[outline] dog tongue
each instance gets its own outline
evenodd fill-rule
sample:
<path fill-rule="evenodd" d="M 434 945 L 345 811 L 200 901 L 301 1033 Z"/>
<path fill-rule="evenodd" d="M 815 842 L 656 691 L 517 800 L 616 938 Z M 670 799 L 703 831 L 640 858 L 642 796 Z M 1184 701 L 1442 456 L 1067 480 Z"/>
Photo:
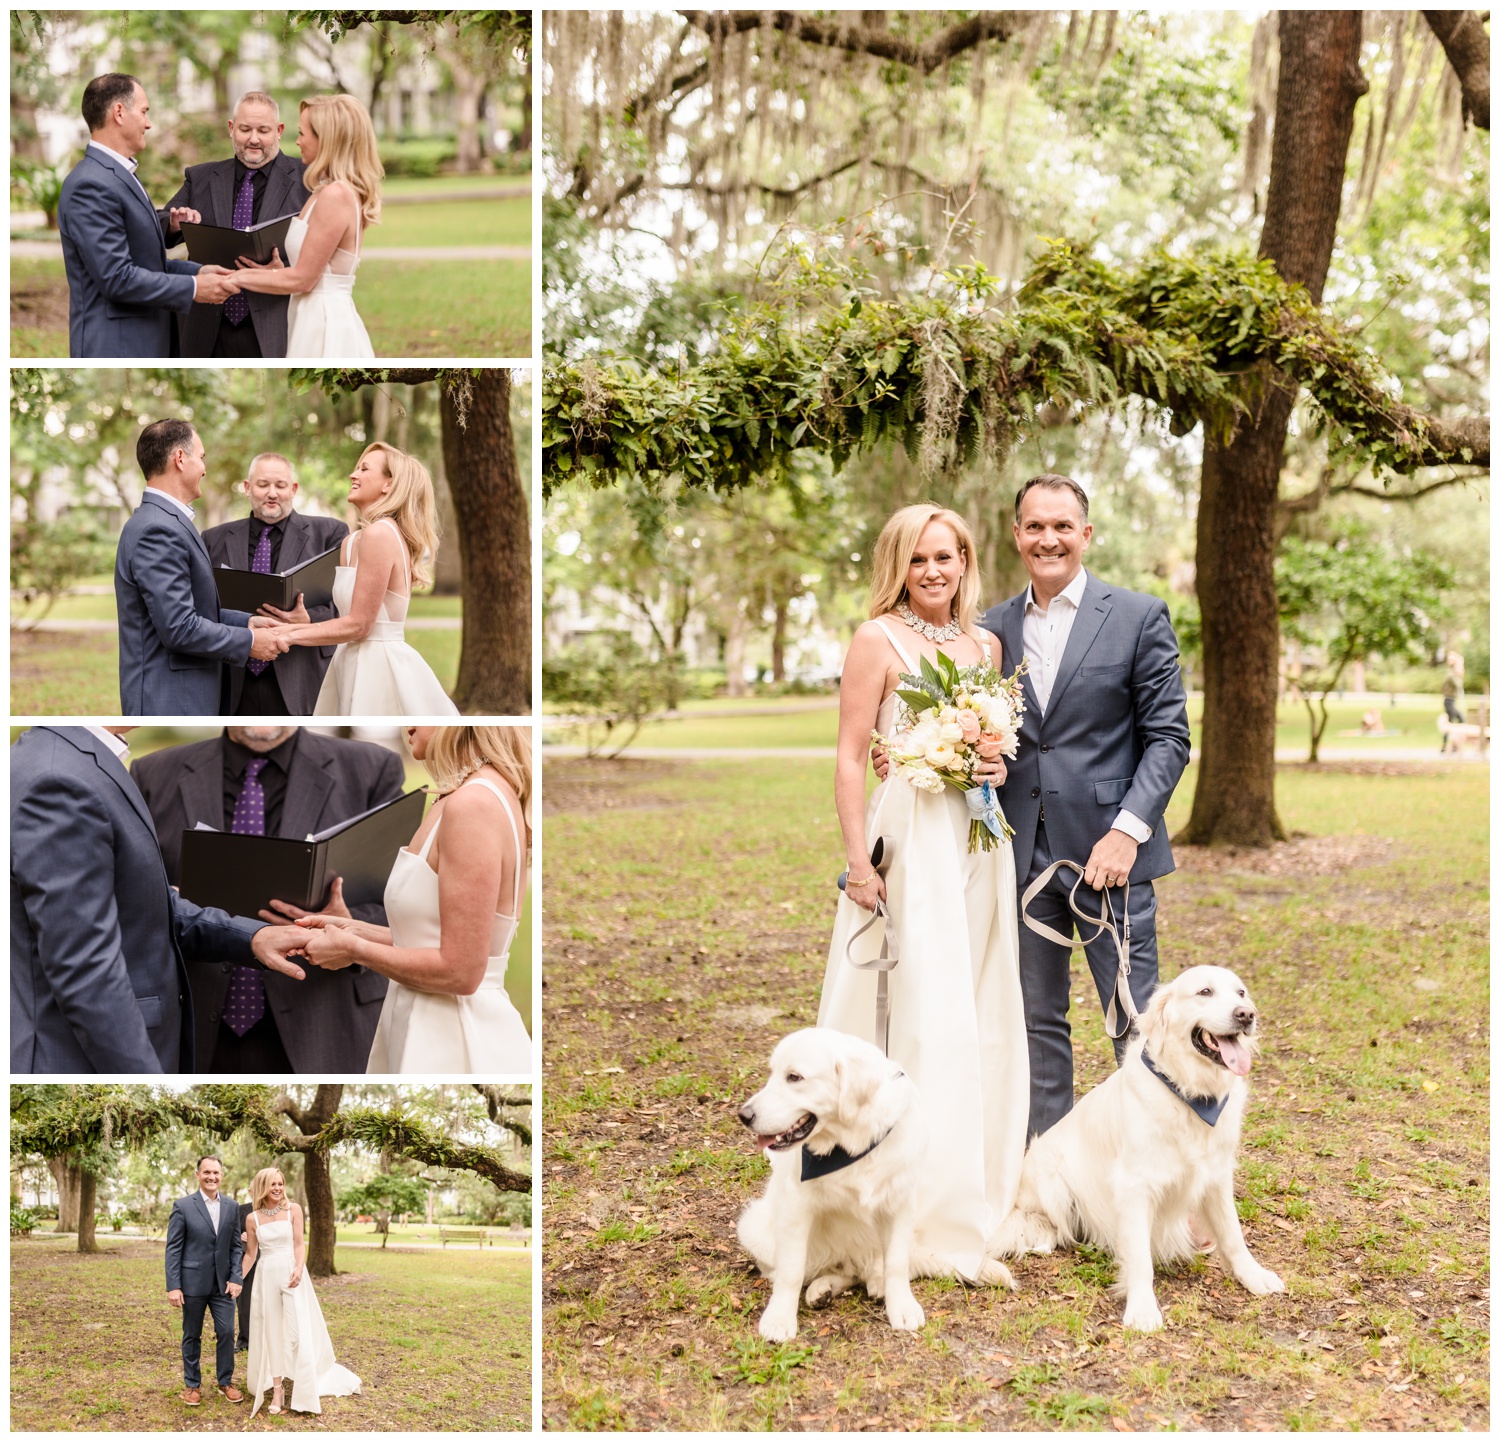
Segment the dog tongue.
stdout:
<path fill-rule="evenodd" d="M 1251 1069 L 1252 1059 L 1250 1048 L 1239 1035 L 1231 1036 L 1216 1036 L 1215 1041 L 1226 1065 L 1231 1072 L 1241 1077 L 1248 1076 Z"/>

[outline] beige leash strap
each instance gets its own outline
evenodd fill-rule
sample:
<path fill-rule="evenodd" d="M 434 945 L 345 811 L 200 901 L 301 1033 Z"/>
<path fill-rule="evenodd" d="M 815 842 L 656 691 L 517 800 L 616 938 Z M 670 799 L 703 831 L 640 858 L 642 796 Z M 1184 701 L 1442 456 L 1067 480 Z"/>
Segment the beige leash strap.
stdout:
<path fill-rule="evenodd" d="M 855 969 L 877 972 L 876 1019 L 876 1036 L 883 1052 L 888 1056 L 889 1008 L 889 972 L 899 963 L 898 944 L 884 898 L 880 898 L 868 921 L 852 934 L 846 946 L 846 958 Z M 878 922 L 884 923 L 879 955 L 868 962 L 858 962 L 854 956 L 855 943 Z M 871 849 L 871 864 L 874 871 L 884 879 L 893 859 L 893 842 L 887 837 L 878 837 Z"/>
<path fill-rule="evenodd" d="M 1030 930 L 1070 950 L 1082 949 L 1107 933 L 1114 942 L 1118 956 L 1116 981 L 1105 1019 L 1106 1034 L 1113 1040 L 1124 1037 L 1139 1017 L 1129 985 L 1131 967 L 1130 956 L 1129 881 L 1125 881 L 1121 916 L 1117 923 L 1112 896 L 1107 888 L 1100 892 L 1101 908 L 1097 917 L 1082 909 L 1077 898 L 1078 888 L 1084 884 L 1085 868 L 1074 861 L 1064 859 L 1052 862 L 1025 890 L 1021 904 L 1021 919 Z M 1091 937 L 1073 938 L 1033 919 L 1028 910 L 1030 904 L 1063 867 L 1075 871 L 1078 877 L 1069 893 L 1069 906 L 1074 915 L 1097 928 Z M 1117 1003 L 1124 1016 L 1123 1026 L 1117 1031 Z"/>

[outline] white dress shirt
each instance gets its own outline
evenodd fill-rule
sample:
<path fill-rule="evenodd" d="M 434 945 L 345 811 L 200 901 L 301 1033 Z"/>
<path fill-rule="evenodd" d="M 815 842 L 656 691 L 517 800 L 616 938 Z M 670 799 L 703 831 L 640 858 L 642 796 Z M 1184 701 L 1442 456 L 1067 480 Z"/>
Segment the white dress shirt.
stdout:
<path fill-rule="evenodd" d="M 180 511 L 193 524 L 196 530 L 197 520 L 195 514 L 190 506 L 161 488 L 149 485 L 145 489 L 167 500 Z"/>
<path fill-rule="evenodd" d="M 1028 674 L 1044 717 L 1052 690 L 1081 603 L 1088 578 L 1087 572 L 1081 567 L 1071 582 L 1044 608 L 1034 600 L 1032 586 L 1028 584 L 1023 603 L 1023 651 L 1028 663 Z M 1154 829 L 1142 819 L 1122 807 L 1112 825 L 1139 843 L 1149 840 Z"/>
<path fill-rule="evenodd" d="M 86 725 L 83 729 L 105 743 L 119 760 L 124 765 L 129 754 L 128 744 L 119 736 L 98 725 Z"/>
<path fill-rule="evenodd" d="M 211 1199 L 200 1190 L 200 1195 L 208 1211 L 215 1233 L 219 1230 L 220 1214 L 220 1209 L 222 1201 L 222 1195 L 217 1195 Z"/>

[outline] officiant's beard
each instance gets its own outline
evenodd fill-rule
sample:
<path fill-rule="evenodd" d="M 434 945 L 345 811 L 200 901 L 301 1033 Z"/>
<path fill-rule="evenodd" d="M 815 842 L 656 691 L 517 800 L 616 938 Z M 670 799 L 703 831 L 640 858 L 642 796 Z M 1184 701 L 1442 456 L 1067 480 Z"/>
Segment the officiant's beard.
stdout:
<path fill-rule="evenodd" d="M 257 753 L 263 753 L 271 751 L 288 739 L 294 733 L 295 727 L 270 727 L 262 726 L 229 728 L 230 738 Z"/>

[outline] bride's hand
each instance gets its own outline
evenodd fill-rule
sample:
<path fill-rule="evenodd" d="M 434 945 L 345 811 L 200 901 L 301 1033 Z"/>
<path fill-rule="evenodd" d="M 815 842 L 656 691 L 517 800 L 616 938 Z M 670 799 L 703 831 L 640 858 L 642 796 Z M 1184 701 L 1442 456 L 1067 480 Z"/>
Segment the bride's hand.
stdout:
<path fill-rule="evenodd" d="M 303 951 L 303 959 L 322 970 L 338 970 L 360 962 L 359 935 L 352 925 L 343 919 L 320 916 L 305 916 L 297 921 L 297 927 L 309 929 Z"/>
<path fill-rule="evenodd" d="M 284 923 L 289 919 L 293 921 L 317 915 L 332 918 L 352 920 L 352 914 L 342 896 L 342 878 L 336 876 L 333 881 L 328 901 L 320 913 L 310 912 L 291 903 L 273 899 L 269 904 L 269 908 L 258 913 L 261 919 L 275 923 Z"/>
<path fill-rule="evenodd" d="M 851 900 L 864 909 L 874 911 L 878 901 L 884 899 L 886 892 L 883 878 L 876 873 L 867 861 L 866 866 L 871 874 L 862 885 L 853 884 L 852 878 L 846 881 L 845 892 Z"/>
<path fill-rule="evenodd" d="M 290 1271 L 286 1285 L 288 1289 L 293 1289 L 297 1287 L 302 1277 L 302 1268 L 298 1266 L 294 1265 Z"/>

